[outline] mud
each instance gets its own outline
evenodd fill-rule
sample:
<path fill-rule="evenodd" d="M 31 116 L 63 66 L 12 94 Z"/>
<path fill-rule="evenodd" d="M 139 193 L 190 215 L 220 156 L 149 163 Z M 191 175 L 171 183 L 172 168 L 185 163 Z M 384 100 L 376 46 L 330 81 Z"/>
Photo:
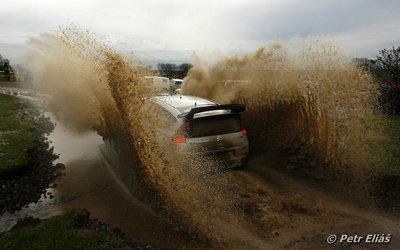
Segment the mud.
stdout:
<path fill-rule="evenodd" d="M 300 44 L 287 47 L 282 43 L 259 49 L 253 53 L 243 56 L 229 56 L 210 66 L 202 64 L 201 60 L 189 71 L 182 89 L 183 93 L 202 96 L 223 103 L 241 102 L 246 104 L 247 110 L 244 121 L 248 129 L 254 152 L 262 154 L 271 149 L 287 153 L 290 157 L 297 158 L 297 164 L 306 164 L 313 162 L 320 172 L 325 172 L 333 178 L 349 179 L 354 182 L 354 190 L 359 186 L 368 186 L 366 179 L 372 178 L 373 167 L 368 160 L 367 147 L 369 141 L 374 133 L 380 133 L 367 128 L 374 113 L 375 97 L 375 89 L 372 79 L 367 73 L 360 70 L 334 45 L 305 39 Z M 242 80 L 235 85 L 226 85 L 227 80 Z"/>
<path fill-rule="evenodd" d="M 105 158 L 101 151 L 101 146 L 104 146 L 102 138 L 96 132 L 89 132 L 82 134 L 76 134 L 54 118 L 56 125 L 54 132 L 49 136 L 56 153 L 60 154 L 60 161 L 66 164 L 65 176 L 59 182 L 57 186 L 54 199 L 59 210 L 78 209 L 84 208 L 90 212 L 92 218 L 96 218 L 114 228 L 119 228 L 130 238 L 144 245 L 149 244 L 166 248 L 181 248 L 187 245 L 195 245 L 195 239 L 161 213 L 141 201 L 131 193 L 123 191 L 127 189 L 116 176 L 108 158 Z M 151 199 L 151 194 L 148 194 L 147 200 Z"/>
<path fill-rule="evenodd" d="M 270 232 L 265 236 L 274 245 L 280 248 L 299 249 L 319 249 L 327 247 L 326 238 L 331 234 L 356 234 L 360 235 L 377 232 L 389 232 L 393 235 L 391 243 L 382 247 L 389 249 L 396 249 L 400 242 L 397 236 L 400 229 L 400 223 L 398 217 L 389 214 L 377 208 L 357 205 L 352 199 L 350 192 L 341 189 L 337 186 L 327 184 L 325 180 L 317 180 L 309 178 L 295 178 L 282 169 L 275 169 L 272 163 L 266 168 L 266 163 L 274 160 L 270 157 L 262 157 L 251 160 L 246 171 L 237 171 L 237 180 L 241 182 L 241 186 L 246 187 L 246 192 L 242 194 L 242 203 L 248 210 L 249 220 L 259 227 L 261 232 Z M 366 245 L 337 244 L 333 246 L 340 249 L 352 248 L 357 249 L 377 249 L 383 246 Z"/>
<path fill-rule="evenodd" d="M 68 165 L 67 177 L 63 179 L 58 187 L 58 195 L 63 209 L 76 208 L 84 208 L 90 211 L 92 217 L 107 223 L 112 227 L 118 228 L 126 234 L 129 238 L 134 239 L 143 244 L 149 244 L 166 248 L 181 248 L 188 244 L 193 245 L 191 237 L 175 226 L 174 224 L 161 214 L 159 214 L 150 207 L 134 198 L 127 196 L 110 175 L 100 154 L 98 158 L 72 161 Z"/>

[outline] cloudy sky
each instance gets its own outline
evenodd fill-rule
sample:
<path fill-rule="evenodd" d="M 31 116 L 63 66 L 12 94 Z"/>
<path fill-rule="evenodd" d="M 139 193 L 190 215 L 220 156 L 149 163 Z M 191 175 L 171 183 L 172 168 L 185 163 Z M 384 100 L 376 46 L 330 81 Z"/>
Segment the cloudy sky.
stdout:
<path fill-rule="evenodd" d="M 60 27 L 72 24 L 91 31 L 117 48 L 126 51 L 138 51 L 138 55 L 162 61 L 183 58 L 191 51 L 220 51 L 224 53 L 249 52 L 259 47 L 278 41 L 286 42 L 298 37 L 316 37 L 338 43 L 349 55 L 373 57 L 379 49 L 400 46 L 400 1 L 396 0 L 251 0 L 201 0 L 197 1 L 181 0 L 34 0 L 12 0 L 2 2 L 0 6 L 0 54 L 10 59 L 13 64 L 23 62 L 23 56 L 26 52 L 28 38 L 37 36 L 44 32 L 58 31 Z"/>

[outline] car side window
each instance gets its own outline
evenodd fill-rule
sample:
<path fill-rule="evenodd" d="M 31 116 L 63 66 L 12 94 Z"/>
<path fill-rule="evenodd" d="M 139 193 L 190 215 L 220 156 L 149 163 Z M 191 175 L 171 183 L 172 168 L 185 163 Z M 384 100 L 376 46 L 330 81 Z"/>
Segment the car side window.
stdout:
<path fill-rule="evenodd" d="M 163 108 L 157 105 L 154 105 L 156 109 L 155 112 L 156 117 L 157 125 L 162 128 L 166 128 L 171 126 L 175 124 L 176 120 L 173 115 Z"/>

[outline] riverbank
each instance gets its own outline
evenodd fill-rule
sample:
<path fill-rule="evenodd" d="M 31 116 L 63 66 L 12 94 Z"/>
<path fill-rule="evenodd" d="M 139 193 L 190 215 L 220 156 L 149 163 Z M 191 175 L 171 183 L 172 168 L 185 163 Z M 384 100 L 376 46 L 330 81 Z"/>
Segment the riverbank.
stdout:
<path fill-rule="evenodd" d="M 7 173 L 15 172 L 30 165 L 30 161 L 27 150 L 34 147 L 34 142 L 38 136 L 34 131 L 33 125 L 22 119 L 21 110 L 18 109 L 19 104 L 17 99 L 11 96 L 0 94 L 0 140 L 1 144 L 0 151 L 0 175 L 4 175 Z"/>
<path fill-rule="evenodd" d="M 43 250 L 62 249 L 157 249 L 150 246 L 140 246 L 136 243 L 130 240 L 118 229 L 111 229 L 109 225 L 90 218 L 89 212 L 82 210 L 72 210 L 62 215 L 56 216 L 46 220 L 41 220 L 31 217 L 27 217 L 19 221 L 17 225 L 10 231 L 0 234 L 0 249 L 39 249 Z"/>
<path fill-rule="evenodd" d="M 0 153 L 0 214 L 7 212 L 13 212 L 18 210 L 30 203 L 36 202 L 44 195 L 46 195 L 46 191 L 57 179 L 60 175 L 64 166 L 61 164 L 53 164 L 58 157 L 50 147 L 46 137 L 54 128 L 49 118 L 44 117 L 34 105 L 26 99 L 0 94 L 0 118 L 1 122 L 0 131 L 1 135 L 0 138 L 1 144 Z"/>

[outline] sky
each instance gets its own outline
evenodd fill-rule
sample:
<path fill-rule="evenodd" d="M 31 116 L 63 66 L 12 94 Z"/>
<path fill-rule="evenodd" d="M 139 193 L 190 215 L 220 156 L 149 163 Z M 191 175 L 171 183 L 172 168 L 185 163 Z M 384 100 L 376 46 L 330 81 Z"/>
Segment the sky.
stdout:
<path fill-rule="evenodd" d="M 23 63 L 27 48 L 27 41 L 45 32 L 58 32 L 61 28 L 72 24 L 95 33 L 100 38 L 117 49 L 127 53 L 131 51 L 143 61 L 176 62 L 189 61 L 193 51 L 216 51 L 227 54 L 246 53 L 275 42 L 287 42 L 297 38 L 305 38 L 314 37 L 336 43 L 348 54 L 354 57 L 375 57 L 380 49 L 400 46 L 400 1 L 396 0 L 248 0 L 203 0 L 199 1 L 179 0 L 58 0 L 14 0 L 2 2 L 0 6 L 0 54 L 9 59 L 14 64 Z"/>

